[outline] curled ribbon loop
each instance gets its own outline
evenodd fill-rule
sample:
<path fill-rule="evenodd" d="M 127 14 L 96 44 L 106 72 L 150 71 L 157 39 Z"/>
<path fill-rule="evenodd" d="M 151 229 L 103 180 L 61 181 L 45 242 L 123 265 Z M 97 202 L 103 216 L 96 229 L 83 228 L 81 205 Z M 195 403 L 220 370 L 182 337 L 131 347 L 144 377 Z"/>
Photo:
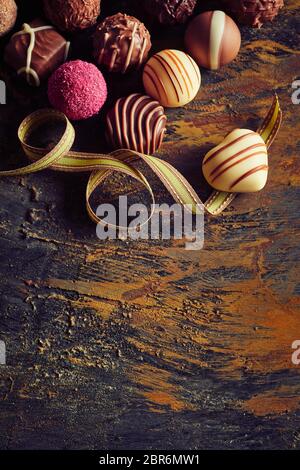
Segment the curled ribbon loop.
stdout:
<path fill-rule="evenodd" d="M 89 216 L 96 223 L 101 223 L 101 219 L 96 214 L 92 208 L 90 202 L 91 195 L 101 183 L 115 171 L 125 174 L 139 181 L 150 193 L 154 206 L 155 200 L 153 191 L 145 176 L 131 164 L 139 158 L 146 163 L 158 177 L 176 201 L 190 209 L 194 214 L 198 213 L 200 207 L 204 207 L 210 214 L 219 215 L 232 201 L 236 197 L 236 193 L 230 193 L 214 191 L 204 204 L 193 188 L 183 175 L 170 164 L 156 157 L 129 150 L 118 150 L 107 155 L 90 153 L 76 152 L 71 150 L 75 137 L 75 131 L 71 123 L 63 113 L 50 109 L 43 109 L 30 114 L 21 124 L 18 131 L 18 137 L 25 153 L 32 163 L 26 167 L 15 170 L 1 171 L 0 176 L 20 176 L 47 169 L 72 172 L 91 172 L 86 191 L 86 205 Z M 53 121 L 63 123 L 65 127 L 61 140 L 50 150 L 29 145 L 28 138 L 32 133 L 42 125 Z M 282 114 L 277 95 L 275 95 L 269 112 L 258 131 L 269 148 L 273 142 L 281 126 Z"/>

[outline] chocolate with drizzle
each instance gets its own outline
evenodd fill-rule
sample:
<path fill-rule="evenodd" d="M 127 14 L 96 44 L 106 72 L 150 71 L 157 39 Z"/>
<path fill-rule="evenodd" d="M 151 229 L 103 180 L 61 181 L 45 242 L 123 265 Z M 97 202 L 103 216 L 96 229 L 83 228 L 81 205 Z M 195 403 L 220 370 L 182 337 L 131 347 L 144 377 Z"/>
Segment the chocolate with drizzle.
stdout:
<path fill-rule="evenodd" d="M 40 19 L 36 19 L 29 24 L 24 24 L 21 31 L 12 36 L 5 50 L 4 57 L 5 61 L 16 71 L 18 75 L 25 79 L 29 85 L 35 86 L 39 86 L 41 81 L 45 80 L 49 77 L 51 73 L 67 60 L 69 48 L 69 44 L 64 37 L 55 30 L 53 26 L 47 25 Z"/>
<path fill-rule="evenodd" d="M 165 134 L 167 117 L 165 116 L 163 107 L 156 101 L 146 95 L 137 94 L 133 94 L 127 97 L 119 99 L 108 113 L 106 121 L 106 133 L 109 144 L 115 149 L 120 149 L 122 148 L 134 150 L 146 154 L 151 154 L 157 151 L 161 145 Z"/>
<path fill-rule="evenodd" d="M 110 72 L 120 72 L 125 73 L 130 70 L 139 68 L 147 59 L 151 46 L 151 40 L 150 35 L 144 24 L 134 17 L 119 13 L 110 17 L 106 18 L 103 22 L 98 25 L 97 30 L 94 36 L 94 56 L 98 65 L 103 66 Z"/>

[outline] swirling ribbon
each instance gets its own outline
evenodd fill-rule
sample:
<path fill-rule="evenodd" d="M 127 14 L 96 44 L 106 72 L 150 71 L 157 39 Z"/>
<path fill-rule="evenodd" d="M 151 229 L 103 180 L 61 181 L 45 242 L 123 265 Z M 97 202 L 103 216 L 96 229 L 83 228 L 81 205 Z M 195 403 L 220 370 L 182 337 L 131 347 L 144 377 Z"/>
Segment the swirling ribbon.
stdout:
<path fill-rule="evenodd" d="M 17 170 L 1 171 L 0 176 L 20 176 L 48 169 L 71 172 L 91 172 L 86 189 L 86 205 L 89 216 L 96 223 L 102 223 L 90 205 L 91 195 L 100 184 L 115 171 L 128 175 L 141 183 L 149 192 L 154 203 L 155 199 L 153 191 L 146 177 L 136 168 L 131 164 L 140 158 L 151 168 L 174 198 L 176 202 L 191 208 L 191 210 L 195 215 L 203 206 L 210 214 L 218 215 L 230 204 L 237 194 L 214 191 L 204 204 L 192 187 L 181 173 L 168 163 L 156 157 L 129 150 L 118 150 L 107 155 L 90 153 L 76 152 L 71 150 L 75 137 L 75 131 L 71 123 L 64 114 L 52 109 L 43 109 L 30 114 L 21 124 L 18 131 L 18 137 L 25 153 L 32 163 L 27 166 Z M 35 147 L 28 144 L 28 138 L 38 127 L 53 122 L 63 122 L 65 129 L 59 142 L 49 151 L 43 148 Z M 277 95 L 275 95 L 269 112 L 258 131 L 269 148 L 272 144 L 279 130 L 282 118 L 282 114 Z"/>

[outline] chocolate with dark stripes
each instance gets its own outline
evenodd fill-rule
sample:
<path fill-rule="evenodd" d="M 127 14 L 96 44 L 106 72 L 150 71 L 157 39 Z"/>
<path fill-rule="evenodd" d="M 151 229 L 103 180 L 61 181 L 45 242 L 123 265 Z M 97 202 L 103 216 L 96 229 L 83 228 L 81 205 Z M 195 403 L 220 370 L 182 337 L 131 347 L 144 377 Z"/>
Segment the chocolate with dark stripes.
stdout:
<path fill-rule="evenodd" d="M 236 129 L 229 134 L 218 146 L 208 152 L 203 161 L 202 167 L 203 173 L 206 179 L 211 186 L 218 191 L 233 192 L 255 192 L 261 190 L 266 184 L 268 173 L 268 155 L 266 145 L 260 134 L 246 129 Z"/>
<path fill-rule="evenodd" d="M 185 105 L 194 99 L 198 92 L 201 84 L 201 76 L 200 71 L 196 63 L 189 55 L 182 51 L 176 50 L 168 49 L 160 52 L 151 57 L 145 66 L 143 74 L 143 81 L 146 93 L 158 101 L 164 106 L 169 107 L 179 107 Z"/>
<path fill-rule="evenodd" d="M 113 108 L 108 112 L 106 120 L 106 134 L 108 142 L 113 149 L 130 149 L 145 154 L 152 154 L 160 148 L 165 134 L 167 117 L 165 116 L 163 107 L 156 101 L 146 95 L 137 94 L 133 94 L 127 97 L 118 99 Z"/>

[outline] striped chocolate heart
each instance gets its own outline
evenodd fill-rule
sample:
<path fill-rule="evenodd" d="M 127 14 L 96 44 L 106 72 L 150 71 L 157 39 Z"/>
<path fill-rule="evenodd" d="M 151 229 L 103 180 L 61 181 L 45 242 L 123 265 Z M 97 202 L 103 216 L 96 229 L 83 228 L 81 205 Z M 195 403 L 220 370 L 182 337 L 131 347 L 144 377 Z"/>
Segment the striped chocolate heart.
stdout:
<path fill-rule="evenodd" d="M 236 129 L 229 134 L 220 144 L 207 153 L 203 161 L 202 167 L 204 176 L 209 184 L 216 190 L 230 192 L 256 192 L 262 190 L 267 181 L 268 171 L 268 156 L 266 144 L 259 134 L 247 129 Z"/>

